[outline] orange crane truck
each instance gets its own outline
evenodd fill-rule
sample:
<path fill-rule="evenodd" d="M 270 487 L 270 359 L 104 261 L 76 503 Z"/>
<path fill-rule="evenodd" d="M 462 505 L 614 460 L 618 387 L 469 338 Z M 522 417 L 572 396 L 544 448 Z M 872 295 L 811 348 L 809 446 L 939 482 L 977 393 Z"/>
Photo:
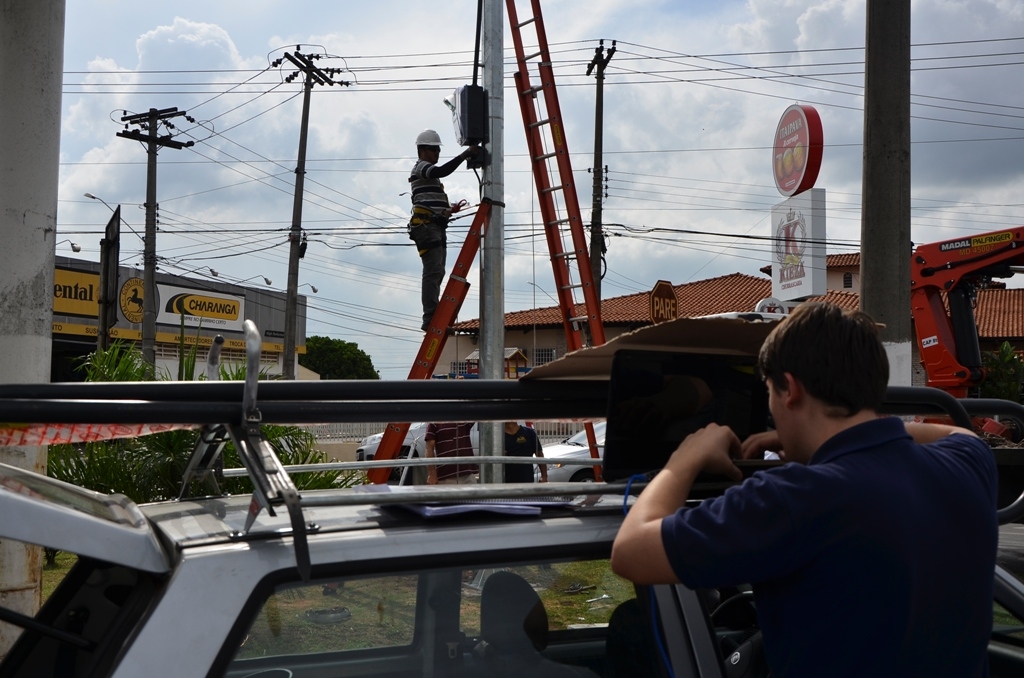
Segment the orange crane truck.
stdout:
<path fill-rule="evenodd" d="M 978 291 L 995 278 L 1008 278 L 1019 272 L 1024 272 L 1024 227 L 1016 227 L 920 245 L 913 252 L 911 264 L 911 304 L 922 365 L 927 373 L 927 385 L 944 390 L 958 398 L 967 397 L 969 389 L 978 386 L 984 378 L 977 326 L 973 310 Z"/>

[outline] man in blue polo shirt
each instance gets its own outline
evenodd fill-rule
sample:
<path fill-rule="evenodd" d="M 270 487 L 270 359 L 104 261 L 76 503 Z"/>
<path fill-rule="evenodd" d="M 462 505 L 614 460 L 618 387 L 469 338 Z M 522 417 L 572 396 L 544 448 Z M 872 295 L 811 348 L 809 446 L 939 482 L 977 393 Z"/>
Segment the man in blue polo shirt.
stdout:
<path fill-rule="evenodd" d="M 686 438 L 630 510 L 613 547 L 612 569 L 640 584 L 681 582 L 692 588 L 752 584 L 768 664 L 774 676 L 988 676 L 986 646 L 992 625 L 993 576 L 998 535 L 995 511 L 996 473 L 992 451 L 970 431 L 950 426 L 908 423 L 876 415 L 888 382 L 888 363 L 874 323 L 863 313 L 846 314 L 832 305 L 805 304 L 779 325 L 766 340 L 757 362 L 769 389 L 769 405 L 777 430 L 755 435 L 742 443 L 729 428 L 712 425 Z M 717 498 L 688 509 L 684 505 L 697 473 L 705 471 L 742 479 L 730 457 L 758 455 L 767 449 L 778 451 L 790 464 L 755 475 Z"/>

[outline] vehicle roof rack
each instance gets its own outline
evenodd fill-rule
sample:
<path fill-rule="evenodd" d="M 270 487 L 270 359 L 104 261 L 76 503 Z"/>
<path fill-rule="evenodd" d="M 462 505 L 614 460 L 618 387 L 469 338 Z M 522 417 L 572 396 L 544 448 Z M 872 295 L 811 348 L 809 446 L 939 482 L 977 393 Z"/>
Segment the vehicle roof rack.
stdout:
<path fill-rule="evenodd" d="M 288 513 L 295 544 L 297 566 L 302 577 L 307 578 L 311 568 L 302 507 L 330 505 L 406 503 L 452 499 L 458 501 L 545 499 L 554 496 L 591 496 L 624 493 L 623 484 L 590 483 L 417 489 L 392 492 L 300 496 L 293 481 L 260 430 L 262 424 L 385 421 L 451 421 L 454 412 L 461 421 L 540 419 L 598 420 L 606 416 L 608 382 L 599 380 L 332 381 L 324 382 L 258 382 L 261 339 L 254 322 L 245 321 L 247 379 L 243 382 L 216 382 L 220 342 L 215 342 L 206 366 L 207 382 L 34 384 L 0 385 L 0 421 L 29 423 L 0 425 L 0 431 L 34 426 L 74 430 L 76 424 L 105 424 L 130 431 L 137 424 L 199 425 L 203 427 L 182 479 L 182 498 L 193 481 L 203 483 L 219 494 L 218 480 L 223 477 L 222 451 L 230 439 L 254 487 L 244 531 L 248 532 L 262 510 L 273 516 L 282 509 Z M 948 415 L 958 426 L 971 427 L 970 414 L 1003 414 L 1024 421 L 1024 406 L 1000 400 L 958 400 L 942 390 L 917 387 L 890 387 L 882 413 Z M 999 512 L 1000 524 L 1024 517 L 1024 495 Z M 389 460 L 391 466 L 437 463 L 426 460 Z M 709 483 L 705 489 L 720 492 L 728 483 Z M 477 464 L 502 460 L 479 457 Z M 632 489 L 639 492 L 644 483 L 636 483 Z"/>
<path fill-rule="evenodd" d="M 253 485 L 253 493 L 243 530 L 247 534 L 261 511 L 266 510 L 271 517 L 276 515 L 276 509 L 282 506 L 287 510 L 291 524 L 298 571 L 303 580 L 309 580 L 311 566 L 305 524 L 297 488 L 261 431 L 262 416 L 258 407 L 259 364 L 262 342 L 261 336 L 253 321 L 247 319 L 244 324 L 246 348 L 246 375 L 243 392 L 241 421 L 230 423 L 204 425 L 183 476 L 180 499 L 194 478 L 206 479 L 219 495 L 215 475 L 225 443 L 230 439 Z M 207 364 L 206 374 L 212 379 L 214 374 L 218 374 L 219 348 L 222 342 L 214 342 L 218 350 L 211 350 Z"/>

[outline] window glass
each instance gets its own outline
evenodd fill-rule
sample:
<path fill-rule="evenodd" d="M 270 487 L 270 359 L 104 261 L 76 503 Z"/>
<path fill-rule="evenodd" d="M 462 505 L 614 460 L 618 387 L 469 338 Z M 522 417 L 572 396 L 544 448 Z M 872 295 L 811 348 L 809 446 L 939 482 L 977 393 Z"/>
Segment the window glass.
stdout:
<path fill-rule="evenodd" d="M 1014 615 L 998 603 L 994 603 L 993 608 L 993 638 L 1005 642 L 1010 642 L 1017 645 L 1024 646 L 1024 623 Z"/>
<path fill-rule="evenodd" d="M 999 526 L 999 538 L 997 554 L 997 563 L 1019 580 L 1024 582 L 1024 524 L 1016 523 Z M 1021 490 L 1014 488 L 1012 499 L 1016 499 Z M 1009 505 L 1010 501 L 1008 498 L 1004 504 Z M 1001 500 L 1000 506 L 1004 505 Z"/>
<path fill-rule="evenodd" d="M 1000 527 L 997 555 L 997 564 L 1020 581 L 1024 581 L 1024 524 L 1012 523 Z M 1024 622 L 997 602 L 993 605 L 993 639 L 1024 646 Z M 1012 493 L 1015 499 L 1019 493 L 1016 489 Z"/>
<path fill-rule="evenodd" d="M 48 632 L 23 632 L 24 623 L 0 621 L 0 637 L 13 644 L 0 669 L 2 676 L 22 676 L 107 675 L 104 667 L 108 667 L 155 597 L 158 577 L 119 565 L 88 558 L 81 558 L 70 552 L 48 549 L 4 538 L 0 543 L 0 562 L 31 565 L 39 562 L 43 605 L 33 617 L 42 629 L 51 629 L 83 642 L 86 647 L 75 647 L 74 641 L 64 642 Z M 0 601 L 0 610 L 26 613 L 25 606 L 31 599 L 26 595 L 15 595 Z"/>
<path fill-rule="evenodd" d="M 280 588 L 267 599 L 242 643 L 237 655 L 238 659 L 295 654 L 306 654 L 409 645 L 413 639 L 418 577 L 413 575 L 376 578 L 324 581 L 303 585 L 294 585 Z"/>
<path fill-rule="evenodd" d="M 296 675 L 435 676 L 498 675 L 528 675 L 544 668 L 561 672 L 568 665 L 579 678 L 607 675 L 615 658 L 606 656 L 606 639 L 620 623 L 611 620 L 618 606 L 636 597 L 631 583 L 612 574 L 608 560 L 564 562 L 499 563 L 489 567 L 466 567 L 426 570 L 412 574 L 321 581 L 277 587 L 264 602 L 225 674 L 231 678 L 274 670 L 288 670 Z M 630 622 L 629 637 L 637 633 Z"/>
<path fill-rule="evenodd" d="M 461 618 L 463 631 L 470 635 L 480 635 L 480 609 L 483 586 L 494 572 L 501 571 L 513 573 L 524 579 L 537 594 L 544 605 L 547 614 L 549 631 L 557 631 L 607 625 L 611 613 L 618 604 L 635 597 L 633 584 L 613 574 L 608 560 L 594 560 L 506 567 L 499 570 L 490 569 L 466 571 L 464 575 Z"/>

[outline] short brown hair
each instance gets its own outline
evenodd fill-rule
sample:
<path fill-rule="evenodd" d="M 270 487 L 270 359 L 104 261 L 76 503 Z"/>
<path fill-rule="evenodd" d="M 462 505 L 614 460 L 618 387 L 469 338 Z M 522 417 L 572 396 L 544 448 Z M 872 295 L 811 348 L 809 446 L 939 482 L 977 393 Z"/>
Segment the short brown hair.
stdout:
<path fill-rule="evenodd" d="M 763 377 L 770 379 L 776 389 L 785 384 L 785 373 L 790 373 L 801 382 L 808 393 L 828 405 L 841 409 L 845 416 L 851 416 L 863 410 L 877 410 L 884 400 L 889 377 L 889 363 L 874 320 L 861 311 L 847 313 L 834 304 L 808 303 L 801 305 L 770 334 L 760 350 L 758 365 Z"/>

